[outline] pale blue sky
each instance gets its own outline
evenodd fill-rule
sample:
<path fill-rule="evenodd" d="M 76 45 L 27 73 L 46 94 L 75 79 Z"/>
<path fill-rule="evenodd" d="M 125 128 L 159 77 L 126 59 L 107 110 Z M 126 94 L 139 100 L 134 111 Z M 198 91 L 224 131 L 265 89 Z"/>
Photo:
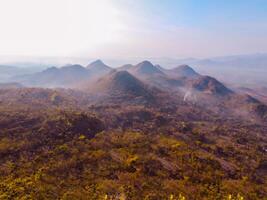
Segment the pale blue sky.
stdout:
<path fill-rule="evenodd" d="M 161 14 L 164 19 L 170 23 L 178 25 L 182 24 L 190 26 L 202 26 L 206 27 L 211 26 L 216 24 L 216 18 L 220 18 L 224 22 L 228 23 L 239 22 L 244 23 L 251 22 L 249 23 L 261 22 L 266 23 L 267 17 L 267 0 L 163 0 L 146 0 L 142 1 L 138 0 L 135 3 L 143 6 L 144 11 L 149 11 L 155 14 Z"/>
<path fill-rule="evenodd" d="M 9 0 L 0 2 L 0 40 L 1 46 L 0 55 L 60 56 L 81 56 L 118 58 L 123 57 L 205 57 L 240 54 L 267 52 L 267 0 L 261 0 L 45 0 Z"/>

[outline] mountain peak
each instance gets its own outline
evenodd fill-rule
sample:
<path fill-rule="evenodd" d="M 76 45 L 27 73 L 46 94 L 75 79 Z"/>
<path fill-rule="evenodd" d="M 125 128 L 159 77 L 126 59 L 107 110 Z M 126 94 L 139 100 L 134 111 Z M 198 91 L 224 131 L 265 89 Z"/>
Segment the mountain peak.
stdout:
<path fill-rule="evenodd" d="M 78 64 L 75 64 L 71 65 L 66 65 L 60 68 L 62 70 L 84 70 L 86 69 L 82 66 Z"/>
<path fill-rule="evenodd" d="M 145 60 L 140 63 L 138 64 L 141 65 L 151 65 L 149 66 L 153 65 L 152 66 L 154 65 L 149 61 Z"/>
<path fill-rule="evenodd" d="M 98 59 L 98 60 L 95 61 L 91 63 L 87 66 L 87 70 L 88 69 L 93 73 L 96 75 L 103 75 L 111 71 L 111 67 L 107 66 L 104 62 L 103 64 L 103 61 Z"/>
<path fill-rule="evenodd" d="M 176 69 L 182 69 L 187 70 L 188 69 L 193 70 L 190 66 L 186 64 L 183 64 L 178 66 L 177 65 Z"/>
<path fill-rule="evenodd" d="M 88 88 L 90 92 L 94 92 L 102 94 L 107 94 L 113 96 L 118 96 L 121 98 L 143 97 L 148 99 L 152 98 L 152 96 L 150 92 L 147 88 L 145 84 L 138 79 L 127 71 L 113 71 L 101 78 Z"/>
<path fill-rule="evenodd" d="M 148 61 L 144 61 L 140 63 L 135 66 L 133 70 L 134 72 L 135 73 L 139 75 L 151 75 L 158 74 L 162 74 L 164 73 L 150 62 Z"/>
<path fill-rule="evenodd" d="M 91 68 L 98 67 L 98 68 L 103 67 L 101 68 L 105 67 L 103 68 L 108 68 L 110 67 L 106 65 L 102 60 L 98 59 L 99 60 L 96 60 L 88 65 L 87 68 Z"/>
<path fill-rule="evenodd" d="M 192 87 L 197 90 L 203 92 L 211 93 L 211 94 L 223 96 L 232 94 L 233 92 L 225 86 L 220 82 L 214 78 L 209 76 L 200 76 L 200 77 L 192 82 Z"/>
<path fill-rule="evenodd" d="M 58 68 L 54 66 L 50 67 L 46 68 L 48 69 L 43 70 L 43 72 L 51 72 L 56 71 L 60 68 Z"/>
<path fill-rule="evenodd" d="M 187 77 L 195 77 L 200 75 L 192 68 L 188 65 L 184 64 L 185 65 L 180 65 L 177 67 L 171 70 L 171 72 L 175 73 L 175 75 L 177 75 Z"/>
<path fill-rule="evenodd" d="M 109 86 L 112 87 L 116 86 L 117 87 L 127 87 L 132 85 L 141 84 L 141 82 L 136 78 L 128 72 L 126 71 L 113 71 L 106 76 L 99 80 L 107 80 L 105 81 L 109 82 Z"/>
<path fill-rule="evenodd" d="M 92 65 L 105 65 L 102 60 L 98 59 L 96 60 L 89 64 Z"/>

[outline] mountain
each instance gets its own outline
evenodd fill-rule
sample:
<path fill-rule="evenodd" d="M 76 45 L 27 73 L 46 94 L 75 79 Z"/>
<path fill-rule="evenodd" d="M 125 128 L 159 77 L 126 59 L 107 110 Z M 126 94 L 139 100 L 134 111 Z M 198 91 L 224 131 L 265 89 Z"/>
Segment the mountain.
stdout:
<path fill-rule="evenodd" d="M 126 71 L 114 71 L 101 78 L 97 81 L 95 86 L 93 87 L 93 91 L 94 90 L 101 93 L 102 92 L 106 92 L 110 94 L 121 93 L 129 93 L 135 95 L 142 95 L 147 92 L 146 91 L 145 86 L 142 82 Z"/>
<path fill-rule="evenodd" d="M 154 66 L 151 62 L 147 61 L 143 61 L 143 62 L 136 64 L 138 65 L 126 64 L 116 69 L 119 71 L 126 71 L 130 73 L 139 79 L 143 82 L 151 86 L 164 89 L 168 89 L 169 86 L 173 84 L 174 83 L 168 83 L 170 82 L 168 76 L 164 73 L 165 71 L 166 70 L 158 65 L 156 65 Z"/>
<path fill-rule="evenodd" d="M 166 69 L 158 65 L 154 65 L 148 61 L 144 61 L 136 65 L 125 65 L 119 68 L 119 70 L 126 70 L 137 77 L 145 83 L 155 87 L 170 91 L 180 91 L 185 89 L 183 88 L 188 88 L 193 89 L 204 94 L 211 94 L 215 96 L 222 96 L 227 95 L 232 93 L 232 91 L 226 87 L 221 83 L 215 79 L 211 77 L 207 76 L 202 76 L 194 70 L 194 69 L 187 65 L 179 65 L 178 67 L 171 69 Z"/>
<path fill-rule="evenodd" d="M 200 59 L 191 58 L 187 59 L 180 59 L 164 58 L 156 60 L 154 59 L 151 61 L 159 63 L 167 69 L 170 69 L 178 65 L 182 65 L 186 64 L 194 68 L 197 72 L 211 76 L 216 78 L 221 81 L 226 82 L 236 87 L 251 87 L 255 88 L 259 87 L 263 87 L 267 85 L 266 72 L 267 74 L 267 53 L 260 53 L 256 54 L 238 55 L 229 56 L 215 57 L 211 57 Z M 244 81 L 240 81 L 241 78 Z"/>
<path fill-rule="evenodd" d="M 159 69 L 159 70 L 163 72 L 168 71 L 166 69 L 161 66 L 157 64 L 157 65 L 154 66 Z"/>
<path fill-rule="evenodd" d="M 112 70 L 112 68 L 103 63 L 101 60 L 97 60 L 93 62 L 88 65 L 87 66 L 86 68 L 95 76 L 103 75 L 106 74 Z"/>
<path fill-rule="evenodd" d="M 227 117 L 228 116 L 239 117 L 243 119 L 253 119 L 259 121 L 266 122 L 267 118 L 267 106 L 263 103 L 257 99 L 249 95 L 242 93 L 238 93 L 226 87 L 225 85 L 214 78 L 209 76 L 200 76 L 195 79 L 188 79 L 186 82 L 186 86 L 187 90 L 184 96 L 184 101 L 189 101 L 199 105 L 203 106 L 203 108 L 212 110 L 220 115 Z"/>
<path fill-rule="evenodd" d="M 91 75 L 89 70 L 80 65 L 76 64 L 77 65 L 67 65 L 60 68 L 54 67 L 47 68 L 46 70 L 34 74 L 21 76 L 16 78 L 17 81 L 27 86 L 49 87 L 70 87 L 80 81 L 88 79 Z"/>
<path fill-rule="evenodd" d="M 140 63 L 130 68 L 129 67 L 129 72 L 130 72 L 135 75 L 140 76 L 149 76 L 160 75 L 164 75 L 164 74 L 158 67 L 154 66 L 151 62 L 147 61 L 144 61 Z"/>
<path fill-rule="evenodd" d="M 126 64 L 122 66 L 117 68 L 116 70 L 121 71 L 125 71 L 129 70 L 134 67 L 132 64 Z"/>
<path fill-rule="evenodd" d="M 267 54 L 252 54 L 248 55 L 239 55 L 233 56 L 217 57 L 189 62 L 187 64 L 191 65 L 200 72 L 208 75 L 213 76 L 236 87 L 250 87 L 254 88 L 266 86 L 267 82 L 266 78 L 267 68 Z"/>
<path fill-rule="evenodd" d="M 8 82 L 13 81 L 12 78 L 12 77 L 16 76 L 20 76 L 21 75 L 34 73 L 38 72 L 37 66 L 36 68 L 32 67 L 19 67 L 11 65 L 0 65 L 0 82 Z"/>
<path fill-rule="evenodd" d="M 119 99 L 132 100 L 136 98 L 146 99 L 144 100 L 151 101 L 153 98 L 153 92 L 149 89 L 147 85 L 142 82 L 127 71 L 116 71 L 114 70 L 105 76 L 99 79 L 94 83 L 93 83 L 88 87 L 88 91 L 94 94 L 98 94 L 99 95 L 116 97 Z"/>
<path fill-rule="evenodd" d="M 257 99 L 258 99 L 266 104 L 267 104 L 267 89 L 264 87 L 256 88 L 252 88 L 254 89 L 244 87 L 240 87 L 236 89 L 237 92 L 244 93 L 254 97 Z"/>
<path fill-rule="evenodd" d="M 219 96 L 224 96 L 232 94 L 233 92 L 225 86 L 220 82 L 214 78 L 209 76 L 201 76 L 189 82 L 190 87 L 200 92 L 204 92 L 205 93 L 214 95 Z"/>
<path fill-rule="evenodd" d="M 18 67 L 6 65 L 0 65 L 0 70 L 1 74 L 12 75 L 16 74 L 17 73 L 22 73 L 23 71 L 23 69 Z"/>
<path fill-rule="evenodd" d="M 199 76 L 199 75 L 194 69 L 187 65 L 181 65 L 173 69 L 168 70 L 168 74 L 172 76 L 183 77 L 193 78 Z"/>
<path fill-rule="evenodd" d="M 261 68 L 266 69 L 267 63 L 267 54 L 261 53 L 257 54 L 239 55 L 230 56 L 218 57 L 212 58 L 210 59 L 222 65 L 234 67 L 239 67 L 240 69 L 251 68 L 255 66 L 257 68 Z"/>
<path fill-rule="evenodd" d="M 55 67 L 51 67 L 41 72 L 21 77 L 19 82 L 26 86 L 43 87 L 59 87 L 76 88 L 80 90 L 89 92 L 91 95 L 87 100 L 98 100 L 103 103 L 111 103 L 115 102 L 126 103 L 151 103 L 158 99 L 159 96 L 180 96 L 185 102 L 197 104 L 201 106 L 213 107 L 218 113 L 221 107 L 225 110 L 230 110 L 241 105 L 244 111 L 258 112 L 257 107 L 261 106 L 261 102 L 255 102 L 252 98 L 242 97 L 234 92 L 216 79 L 210 76 L 203 76 L 197 73 L 194 69 L 187 65 L 181 65 L 173 69 L 165 69 L 158 65 L 154 65 L 148 61 L 144 61 L 136 65 L 127 64 L 115 70 L 104 64 L 100 59 L 88 65 L 85 69 L 82 65 L 67 65 L 60 68 Z M 169 94 L 162 94 L 163 91 Z M 154 94 L 158 91 L 158 94 Z"/>

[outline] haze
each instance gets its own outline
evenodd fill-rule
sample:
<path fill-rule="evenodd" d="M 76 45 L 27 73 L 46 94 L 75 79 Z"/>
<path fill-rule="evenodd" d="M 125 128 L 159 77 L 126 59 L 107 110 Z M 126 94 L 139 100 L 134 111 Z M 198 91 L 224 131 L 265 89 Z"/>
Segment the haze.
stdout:
<path fill-rule="evenodd" d="M 22 199 L 47 200 L 105 200 L 193 200 L 267 200 L 267 5 L 267 0 L 0 0 L 0 187 L 0 200 Z"/>
<path fill-rule="evenodd" d="M 206 0 L 202 1 L 194 0 L 165 1 L 153 0 L 130 0 L 126 1 L 118 0 L 45 0 L 11 0 L 0 2 L 0 25 L 1 29 L 0 36 L 0 55 L 23 56 L 65 56 L 119 58 L 142 57 L 206 57 L 267 52 L 267 2 L 263 0 L 253 0 L 218 1 Z"/>

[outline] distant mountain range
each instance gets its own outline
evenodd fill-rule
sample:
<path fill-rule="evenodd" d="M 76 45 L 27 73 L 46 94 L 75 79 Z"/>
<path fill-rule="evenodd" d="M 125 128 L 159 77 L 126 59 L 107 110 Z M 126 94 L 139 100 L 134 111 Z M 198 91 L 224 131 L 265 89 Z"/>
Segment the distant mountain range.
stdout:
<path fill-rule="evenodd" d="M 32 74 L 17 76 L 18 77 L 13 77 L 13 80 L 22 83 L 22 84 L 27 86 L 44 87 L 70 87 L 75 85 L 79 82 L 87 80 L 91 78 L 96 78 L 106 74 L 113 69 L 105 65 L 102 61 L 98 60 L 88 65 L 86 68 L 82 66 L 77 64 L 73 65 L 66 65 L 64 66 L 59 68 L 55 67 L 51 67 L 46 69 L 41 72 L 36 73 Z"/>
<path fill-rule="evenodd" d="M 148 61 L 144 61 L 138 64 L 134 65 L 125 65 L 121 67 L 115 69 L 110 67 L 105 64 L 100 60 L 91 63 L 85 67 L 77 64 L 73 65 L 66 65 L 59 68 L 55 67 L 51 67 L 39 72 L 32 74 L 24 75 L 13 77 L 12 81 L 15 81 L 21 83 L 26 86 L 45 87 L 73 87 L 84 81 L 95 80 L 109 73 L 114 70 L 121 71 L 127 71 L 131 74 L 142 79 L 142 78 L 146 78 L 150 79 L 156 76 L 160 79 L 178 78 L 189 77 L 191 78 L 199 76 L 192 68 L 186 65 L 182 65 L 177 67 L 173 69 L 165 69 L 159 66 L 154 65 Z"/>
<path fill-rule="evenodd" d="M 97 60 L 84 67 L 78 64 L 72 65 L 66 65 L 59 68 L 55 67 L 51 67 L 41 72 L 14 77 L 14 81 L 26 86 L 43 87 L 54 87 L 77 88 L 87 88 L 87 85 L 94 86 L 98 86 L 100 82 L 102 84 L 106 81 L 103 81 L 105 75 L 108 75 L 107 80 L 111 78 L 110 73 L 114 75 L 114 71 L 120 71 L 125 73 L 119 74 L 117 75 L 129 77 L 125 79 L 129 79 L 130 74 L 146 84 L 163 89 L 173 89 L 190 88 L 195 90 L 212 94 L 229 94 L 231 90 L 226 87 L 217 80 L 209 76 L 203 76 L 196 72 L 194 69 L 187 65 L 180 65 L 172 69 L 166 69 L 158 65 L 154 65 L 148 61 L 144 61 L 135 65 L 130 64 L 114 69 L 105 64 L 101 60 Z"/>
<path fill-rule="evenodd" d="M 21 67 L 10 65 L 0 65 L 0 82 L 3 82 L 10 81 L 11 78 L 15 76 L 18 76 L 26 74 L 30 74 L 38 72 L 38 71 L 43 68 L 39 67 L 31 67 L 33 66 L 27 67 Z"/>
<path fill-rule="evenodd" d="M 41 72 L 36 73 L 27 75 L 17 76 L 19 77 L 14 77 L 14 80 L 23 84 L 24 85 L 28 86 L 41 87 L 67 87 L 72 84 L 76 83 L 76 81 L 85 79 L 89 77 L 90 76 L 89 71 L 80 65 L 68 65 L 60 68 L 54 67 L 47 68 L 47 69 Z"/>
<path fill-rule="evenodd" d="M 245 91 L 231 86 L 231 84 L 225 84 L 214 78 L 212 76 L 202 75 L 188 65 L 178 63 L 177 67 L 171 69 L 167 69 L 159 65 L 155 65 L 148 61 L 144 61 L 137 64 L 128 64 L 117 68 L 113 68 L 107 65 L 102 60 L 96 60 L 85 67 L 79 64 L 67 65 L 60 67 L 51 67 L 39 72 L 26 75 L 15 76 L 10 84 L 3 85 L 2 88 L 11 88 L 23 86 L 28 87 L 61 88 L 70 88 L 93 94 L 98 96 L 98 100 L 102 98 L 120 99 L 120 101 L 124 102 L 128 101 L 154 103 L 161 92 L 171 96 L 179 95 L 184 101 L 209 107 L 222 108 L 226 111 L 234 108 L 240 106 L 249 113 L 252 109 L 257 110 L 256 107 L 262 103 L 253 99 L 252 96 L 265 102 L 264 90 L 257 90 L 257 92 Z M 198 66 L 212 66 L 211 73 L 216 68 L 222 67 L 222 63 L 238 63 L 238 60 L 250 59 L 251 61 L 262 56 L 248 57 L 240 57 L 233 57 L 217 58 L 213 60 L 193 60 L 194 63 L 198 63 Z M 262 62 L 264 62 L 264 58 L 261 58 Z M 228 77 L 219 80 L 228 79 Z M 237 81 L 242 82 L 239 78 Z M 261 68 L 264 68 L 262 63 Z M 217 67 L 215 65 L 217 62 Z"/>
<path fill-rule="evenodd" d="M 253 54 L 251 55 L 230 56 L 222 57 L 218 57 L 206 59 L 201 59 L 188 61 L 185 63 L 192 66 L 201 73 L 217 77 L 218 79 L 228 83 L 230 85 L 237 87 L 243 86 L 244 87 L 257 87 L 261 86 L 262 87 L 267 85 L 267 81 L 266 77 L 267 71 L 267 54 Z"/>
<path fill-rule="evenodd" d="M 181 59 L 169 58 L 149 58 L 154 63 L 158 63 L 157 68 L 172 69 L 180 65 L 187 65 L 191 66 L 200 73 L 214 77 L 234 87 L 266 87 L 267 83 L 265 74 L 267 73 L 267 54 L 261 54 L 239 55 L 233 56 L 215 57 L 202 59 L 192 58 Z M 16 81 L 12 77 L 19 76 L 26 74 L 32 74 L 40 71 L 48 66 L 60 66 L 64 63 L 82 63 L 93 71 L 95 67 L 101 64 L 103 72 L 108 71 L 110 67 L 99 60 L 92 62 L 90 68 L 86 63 L 85 65 L 87 59 L 83 58 L 46 58 L 34 59 L 36 60 L 21 63 L 17 62 L 5 62 L 0 65 L 0 74 L 1 82 L 12 81 L 10 82 Z M 118 68 L 123 62 L 137 62 L 138 58 L 133 59 L 123 59 L 119 60 L 113 59 L 107 59 L 108 63 L 114 68 Z M 128 64 L 120 67 L 120 70 L 126 69 L 132 66 Z M 100 72 L 102 70 L 96 69 Z"/>

